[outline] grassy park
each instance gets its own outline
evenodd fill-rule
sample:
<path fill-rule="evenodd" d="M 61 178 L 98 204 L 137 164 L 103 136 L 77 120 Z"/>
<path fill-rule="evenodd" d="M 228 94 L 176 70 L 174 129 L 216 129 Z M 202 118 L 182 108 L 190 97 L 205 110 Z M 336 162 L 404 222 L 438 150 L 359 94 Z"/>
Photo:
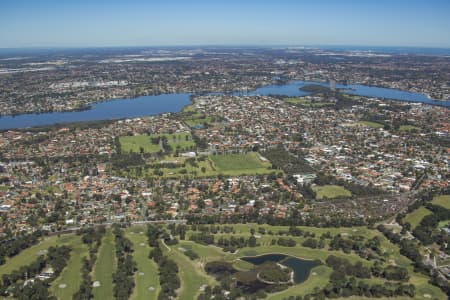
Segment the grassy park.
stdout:
<path fill-rule="evenodd" d="M 287 97 L 289 98 L 284 98 L 284 101 L 290 104 L 299 105 L 304 107 L 317 108 L 333 105 L 333 104 L 334 103 L 330 102 L 312 101 L 307 99 L 303 97 Z"/>
<path fill-rule="evenodd" d="M 200 287 L 204 285 L 212 285 L 216 282 L 212 277 L 208 276 L 204 270 L 203 271 L 202 263 L 198 261 L 191 261 L 188 257 L 184 255 L 180 249 L 180 245 L 176 245 L 171 247 L 170 246 L 170 251 L 163 246 L 162 248 L 166 255 L 170 258 L 174 260 L 177 264 L 179 268 L 179 274 L 181 282 L 181 287 L 178 293 L 178 299 L 196 299 L 196 298 L 200 292 Z"/>
<path fill-rule="evenodd" d="M 274 171 L 271 167 L 271 162 L 261 160 L 258 154 L 254 152 L 243 154 L 214 155 L 192 158 L 182 157 L 178 157 L 167 155 L 152 162 L 149 162 L 149 168 L 131 168 L 128 170 L 120 170 L 122 176 L 141 177 L 176 178 L 189 177 L 189 178 L 198 177 L 212 177 L 220 175 L 230 176 L 268 174 Z M 156 168 L 162 173 L 156 174 L 154 164 L 161 165 Z"/>
<path fill-rule="evenodd" d="M 143 148 L 145 153 L 155 153 L 161 150 L 161 148 L 159 144 L 152 144 L 149 136 L 147 135 L 139 135 L 135 136 L 121 136 L 119 139 L 120 144 L 122 153 L 127 153 L 132 152 L 139 153 L 141 148 Z"/>
<path fill-rule="evenodd" d="M 420 131 L 420 128 L 416 126 L 410 125 L 400 125 L 399 130 L 405 132 L 414 131 L 412 130 L 416 131 Z"/>
<path fill-rule="evenodd" d="M 359 124 L 373 128 L 377 129 L 382 128 L 384 128 L 384 125 L 380 123 L 369 121 L 360 121 Z"/>
<path fill-rule="evenodd" d="M 94 299 L 113 299 L 113 288 L 112 275 L 115 271 L 116 265 L 115 249 L 114 242 L 114 237 L 111 231 L 112 230 L 108 230 L 103 238 L 102 243 L 100 247 L 98 255 L 93 271 L 92 279 L 94 283 L 97 281 L 100 283 L 100 287 L 94 287 L 93 290 L 94 295 Z"/>
<path fill-rule="evenodd" d="M 312 189 L 316 194 L 316 199 L 320 200 L 327 199 L 331 199 L 339 197 L 351 197 L 352 193 L 343 187 L 335 185 L 326 185 L 322 186 L 316 185 L 312 187 Z"/>
<path fill-rule="evenodd" d="M 181 267 L 180 275 L 182 286 L 178 299 L 189 299 L 198 294 L 198 287 L 204 284 L 211 283 L 212 278 L 209 278 L 200 267 L 207 262 L 221 260 L 232 262 L 239 269 L 250 269 L 252 265 L 238 259 L 243 256 L 255 256 L 263 254 L 276 253 L 284 254 L 305 259 L 317 259 L 324 261 L 331 254 L 348 259 L 352 263 L 360 262 L 367 266 L 371 266 L 372 262 L 366 260 L 353 253 L 345 253 L 341 251 L 330 251 L 326 249 L 313 249 L 300 246 L 306 237 L 291 237 L 298 242 L 296 247 L 285 247 L 269 244 L 275 236 L 268 234 L 258 236 L 258 247 L 253 248 L 247 247 L 241 249 L 236 253 L 226 253 L 214 246 L 201 245 L 188 241 L 182 241 L 177 245 L 170 247 L 171 251 L 165 250 L 166 254 L 172 257 Z M 314 233 L 316 237 L 327 232 L 333 235 L 340 234 L 351 239 L 353 235 L 368 238 L 378 237 L 387 263 L 407 268 L 410 276 L 409 282 L 415 284 L 417 293 L 415 297 L 410 299 L 422 299 L 429 296 L 433 299 L 444 299 L 444 294 L 436 287 L 429 284 L 426 276 L 414 272 L 410 260 L 400 254 L 397 246 L 391 243 L 379 232 L 365 227 L 343 228 L 319 228 L 299 226 L 300 229 Z M 320 288 L 327 285 L 332 270 L 324 264 L 313 268 L 307 280 L 302 283 L 292 286 L 287 289 L 277 293 L 269 294 L 266 299 L 280 300 L 292 296 L 299 295 L 303 296 L 313 291 L 316 287 Z M 276 226 L 252 224 L 229 225 L 234 228 L 234 234 L 216 234 L 216 236 L 240 236 L 249 237 L 251 229 L 263 228 L 268 232 L 276 233 L 280 230 L 287 230 L 286 226 Z M 197 261 L 190 261 L 179 249 L 192 249 L 201 257 Z M 371 284 L 384 283 L 382 279 L 372 277 L 366 281 Z M 391 299 L 407 299 L 404 297 L 390 298 Z M 188 231 L 187 236 L 193 233 Z M 192 274 L 188 278 L 186 274 Z"/>
<path fill-rule="evenodd" d="M 222 237 L 250 237 L 252 228 L 257 234 L 257 246 L 240 248 L 236 253 L 225 252 L 219 247 L 200 244 L 187 240 L 195 232 L 189 229 L 186 233 L 186 240 L 181 240 L 178 244 L 170 246 L 160 245 L 163 252 L 178 264 L 181 286 L 177 293 L 179 299 L 195 299 L 201 292 L 201 287 L 206 285 L 213 286 L 218 284 L 215 279 L 204 271 L 204 264 L 213 261 L 224 261 L 232 263 L 238 270 L 247 270 L 253 268 L 252 264 L 239 260 L 244 256 L 254 256 L 273 253 L 283 254 L 304 259 L 324 261 L 331 254 L 346 259 L 353 264 L 359 262 L 368 267 L 372 266 L 373 261 L 364 259 L 353 251 L 347 253 L 340 250 L 328 250 L 331 239 L 325 239 L 325 248 L 313 249 L 301 245 L 308 238 L 304 236 L 290 236 L 297 244 L 293 247 L 286 247 L 271 243 L 272 239 L 278 239 L 280 231 L 286 231 L 290 227 L 250 224 L 225 225 L 232 229 L 231 233 L 220 232 L 215 235 L 215 239 Z M 45 239 L 39 244 L 23 251 L 0 267 L 1 274 L 9 273 L 22 265 L 31 263 L 35 258 L 38 251 L 56 245 L 66 244 L 73 247 L 69 262 L 60 275 L 51 285 L 50 290 L 53 295 L 61 299 L 70 299 L 77 290 L 81 279 L 80 269 L 83 256 L 87 255 L 87 247 L 80 240 L 79 236 L 72 234 L 53 236 Z M 416 288 L 416 296 L 408 299 L 423 299 L 424 297 L 432 299 L 445 299 L 444 294 L 436 287 L 429 284 L 427 276 L 414 272 L 413 267 L 410 260 L 400 254 L 398 247 L 387 240 L 380 232 L 363 227 L 318 228 L 314 227 L 297 226 L 303 231 L 313 235 L 317 238 L 326 233 L 332 236 L 339 235 L 348 239 L 371 239 L 378 236 L 380 243 L 384 265 L 393 264 L 407 269 L 409 277 L 408 282 L 414 284 Z M 126 236 L 133 244 L 133 257 L 137 265 L 135 276 L 135 287 L 130 299 L 157 299 L 160 287 L 157 266 L 148 256 L 150 249 L 145 233 L 146 225 L 135 225 L 126 229 Z M 109 229 L 103 239 L 93 271 L 92 280 L 100 282 L 100 286 L 94 288 L 94 299 L 113 299 L 113 288 L 112 275 L 115 271 L 115 262 L 114 237 Z M 311 269 L 309 277 L 302 283 L 293 285 L 282 291 L 269 294 L 266 299 L 279 300 L 298 295 L 303 296 L 327 285 L 332 271 L 328 266 L 322 264 Z M 183 252 L 187 250 L 191 250 L 199 255 L 199 259 L 191 260 Z M 373 277 L 364 280 L 369 284 L 384 283 L 384 279 Z M 445 198 L 434 198 L 436 202 L 441 203 Z M 406 299 L 401 297 L 389 299 L 397 300 Z M 60 288 L 61 284 L 66 284 L 65 288 Z M 258 234 L 261 229 L 264 233 Z"/>
<path fill-rule="evenodd" d="M 72 246 L 80 242 L 78 237 L 72 234 L 67 235 L 46 237 L 38 244 L 26 249 L 22 251 L 17 255 L 11 258 L 6 260 L 5 264 L 0 266 L 0 277 L 4 274 L 8 274 L 22 266 L 28 265 L 35 261 L 40 253 L 53 246 L 60 246 L 65 245 Z"/>
<path fill-rule="evenodd" d="M 182 132 L 184 133 L 165 134 L 161 135 L 157 134 L 147 135 L 125 136 L 121 136 L 119 139 L 120 144 L 122 153 L 130 153 L 128 152 L 140 153 L 141 149 L 143 149 L 144 153 L 156 153 L 160 151 L 161 147 L 159 143 L 152 143 L 152 139 L 165 136 L 167 139 L 168 143 L 174 151 L 178 148 L 183 151 L 187 151 L 194 147 L 195 147 L 195 143 L 192 139 L 191 133 Z"/>
<path fill-rule="evenodd" d="M 441 195 L 433 198 L 432 203 L 433 204 L 441 206 L 447 209 L 450 209 L 450 195 Z"/>
<path fill-rule="evenodd" d="M 411 224 L 411 228 L 414 229 L 420 222 L 425 216 L 431 214 L 431 211 L 426 208 L 422 206 L 417 209 L 406 215 L 403 221 Z"/>
<path fill-rule="evenodd" d="M 51 294 L 60 299 L 70 299 L 78 290 L 82 281 L 81 274 L 82 258 L 88 256 L 88 249 L 87 245 L 81 242 L 79 236 L 75 236 L 77 237 L 71 245 L 73 249 L 72 248 L 70 259 L 67 265 L 64 269 L 60 275 L 56 280 L 52 282 L 51 287 Z"/>
<path fill-rule="evenodd" d="M 259 158 L 258 154 L 254 152 L 243 154 L 239 154 L 219 155 L 209 156 L 210 161 L 212 162 L 212 166 L 216 173 L 221 174 L 233 176 L 233 175 L 254 174 L 266 174 L 270 172 L 271 163 L 267 161 L 263 161 Z"/>
<path fill-rule="evenodd" d="M 147 238 L 145 234 L 145 227 L 141 226 L 136 226 L 127 229 L 126 236 L 133 244 L 133 258 L 137 265 L 137 270 L 135 274 L 135 287 L 133 293 L 130 298 L 132 300 L 157 299 L 160 288 L 159 282 L 157 265 L 148 256 L 151 248 L 149 247 Z"/>

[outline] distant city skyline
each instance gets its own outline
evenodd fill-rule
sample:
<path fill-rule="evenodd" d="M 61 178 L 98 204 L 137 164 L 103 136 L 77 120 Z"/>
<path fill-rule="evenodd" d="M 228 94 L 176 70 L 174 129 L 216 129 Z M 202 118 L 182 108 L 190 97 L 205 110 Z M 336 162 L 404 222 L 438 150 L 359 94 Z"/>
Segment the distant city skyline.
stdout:
<path fill-rule="evenodd" d="M 63 1 L 51 0 L 1 0 L 0 5 L 0 48 L 47 47 L 109 47 L 134 46 L 233 45 L 345 45 L 370 46 L 422 47 L 450 48 L 450 0 L 423 0 L 335 1 L 327 0 L 305 1 L 272 0 L 260 1 L 255 0 L 239 1 L 234 0 L 222 1 L 183 1 L 179 0 L 157 1 L 132 0 L 128 1 L 104 0 L 67 0 Z"/>

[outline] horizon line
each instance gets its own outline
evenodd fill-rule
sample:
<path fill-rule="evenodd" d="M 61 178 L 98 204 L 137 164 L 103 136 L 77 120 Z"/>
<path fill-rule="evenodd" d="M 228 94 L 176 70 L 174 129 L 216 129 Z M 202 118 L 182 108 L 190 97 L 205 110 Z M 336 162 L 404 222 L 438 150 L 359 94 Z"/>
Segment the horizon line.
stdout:
<path fill-rule="evenodd" d="M 49 49 L 87 49 L 110 48 L 161 48 L 168 47 L 166 48 L 183 47 L 252 47 L 258 47 L 262 48 L 267 47 L 300 47 L 313 49 L 323 47 L 355 47 L 378 48 L 396 48 L 419 49 L 450 49 L 450 46 L 422 46 L 400 45 L 374 45 L 352 44 L 169 44 L 165 45 L 112 45 L 96 46 L 92 45 L 78 46 L 28 46 L 6 47 L 0 47 L 0 50 L 15 49 Z"/>

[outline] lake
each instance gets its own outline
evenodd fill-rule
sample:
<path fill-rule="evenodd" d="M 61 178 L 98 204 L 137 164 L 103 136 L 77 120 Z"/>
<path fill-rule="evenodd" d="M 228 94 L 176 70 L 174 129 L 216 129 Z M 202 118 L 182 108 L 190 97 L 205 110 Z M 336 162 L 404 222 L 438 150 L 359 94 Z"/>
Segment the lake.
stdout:
<path fill-rule="evenodd" d="M 350 85 L 335 84 L 335 87 L 343 90 L 339 90 L 343 93 L 362 96 L 378 98 L 394 100 L 410 102 L 423 103 L 440 106 L 450 107 L 450 101 L 444 101 L 432 100 L 423 94 L 403 91 L 396 89 L 383 88 L 379 87 L 354 84 Z M 294 96 L 304 96 L 312 94 L 298 89 L 304 86 L 312 84 L 329 87 L 329 83 L 321 82 L 293 81 L 286 84 L 280 85 L 272 85 L 264 86 L 252 91 L 245 93 L 233 93 L 239 95 L 285 95 L 293 97 Z"/>
<path fill-rule="evenodd" d="M 312 268 L 318 266 L 318 262 L 310 260 L 305 260 L 290 256 L 281 254 L 267 254 L 265 255 L 256 256 L 250 257 L 243 257 L 239 259 L 249 262 L 255 265 L 260 265 L 267 261 L 276 262 L 289 267 L 294 271 L 294 282 L 298 284 L 305 281 L 308 277 Z"/>
<path fill-rule="evenodd" d="M 186 93 L 178 94 L 167 94 L 147 96 L 143 96 L 132 99 L 117 99 L 100 102 L 91 105 L 91 109 L 87 110 L 70 112 L 57 112 L 34 114 L 23 114 L 15 116 L 0 116 L 0 129 L 20 128 L 49 125 L 60 123 L 89 121 L 108 120 L 127 118 L 132 118 L 171 112 L 179 112 L 182 108 L 190 103 L 190 94 Z"/>
<path fill-rule="evenodd" d="M 132 99 L 113 99 L 102 102 L 92 104 L 90 110 L 69 112 L 58 112 L 35 114 L 23 114 L 15 116 L 0 116 L 0 129 L 5 129 L 22 128 L 49 125 L 60 123 L 91 121 L 108 120 L 140 117 L 172 112 L 179 112 L 182 108 L 190 103 L 190 93 L 180 93 L 178 94 L 167 94 L 147 96 L 143 96 Z M 426 95 L 391 89 L 360 85 L 345 85 L 335 84 L 336 88 L 344 89 L 342 92 L 350 94 L 412 102 L 417 102 L 448 107 L 450 107 L 450 101 L 438 101 L 429 99 Z M 293 81 L 286 84 L 278 85 L 269 85 L 260 87 L 253 91 L 245 92 L 236 92 L 232 95 L 272 95 L 303 96 L 311 94 L 298 89 L 306 84 L 316 84 L 328 86 L 328 83 L 317 82 Z"/>

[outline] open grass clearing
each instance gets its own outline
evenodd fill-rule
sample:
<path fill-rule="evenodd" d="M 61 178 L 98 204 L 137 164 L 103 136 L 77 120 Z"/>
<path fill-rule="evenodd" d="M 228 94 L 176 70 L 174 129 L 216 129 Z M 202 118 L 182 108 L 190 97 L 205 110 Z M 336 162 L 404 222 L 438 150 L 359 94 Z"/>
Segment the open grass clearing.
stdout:
<path fill-rule="evenodd" d="M 208 159 L 201 161 L 196 158 L 196 162 L 198 166 L 194 166 L 186 162 L 187 158 L 185 157 L 164 156 L 164 157 L 157 161 L 151 162 L 155 164 L 161 163 L 172 164 L 174 167 L 164 167 L 157 169 L 163 173 L 156 175 L 154 173 L 155 168 L 147 168 L 149 169 L 141 168 L 139 173 L 137 167 L 119 171 L 119 174 L 123 176 L 127 176 L 136 178 L 139 177 L 166 178 L 182 178 L 205 177 L 209 177 L 217 175 L 217 172 L 213 170 L 210 163 Z"/>
<path fill-rule="evenodd" d="M 343 187 L 335 185 L 326 185 L 322 186 L 317 185 L 313 186 L 312 185 L 312 189 L 316 194 L 316 199 L 320 200 L 327 199 L 331 199 L 339 197 L 351 197 L 352 193 Z"/>
<path fill-rule="evenodd" d="M 196 111 L 194 105 L 195 104 L 189 104 L 191 105 L 187 105 L 182 108 L 182 112 L 186 113 L 190 112 L 194 112 Z"/>
<path fill-rule="evenodd" d="M 147 135 L 138 135 L 136 136 L 123 136 L 119 137 L 119 141 L 121 146 L 121 149 L 122 153 L 127 153 L 131 152 L 140 153 L 140 149 L 143 148 L 144 152 L 147 153 L 155 153 L 160 151 L 161 149 L 160 145 L 151 143 L 150 137 Z"/>
<path fill-rule="evenodd" d="M 441 206 L 447 209 L 450 209 L 450 195 L 442 195 L 434 197 L 431 203 L 437 205 Z"/>
<path fill-rule="evenodd" d="M 405 222 L 407 222 L 411 224 L 411 228 L 413 229 L 417 227 L 422 219 L 426 216 L 432 213 L 431 211 L 426 208 L 422 206 L 417 209 L 406 215 L 403 220 Z"/>
<path fill-rule="evenodd" d="M 141 300 L 148 299 L 150 300 L 157 299 L 160 289 L 158 270 L 156 263 L 148 257 L 151 249 L 148 243 L 147 237 L 145 233 L 147 228 L 141 226 L 139 227 L 132 227 L 127 229 L 125 234 L 128 239 L 132 242 L 134 251 L 133 254 L 133 258 L 137 265 L 137 270 L 134 277 L 135 281 L 135 287 L 130 299 L 133 300 Z M 149 288 L 155 288 L 150 292 Z"/>
<path fill-rule="evenodd" d="M 215 279 L 207 275 L 203 268 L 204 266 L 202 262 L 198 260 L 193 261 L 188 258 L 183 252 L 178 249 L 181 245 L 176 245 L 171 247 L 170 253 L 164 246 L 161 247 L 166 255 L 177 263 L 179 270 L 179 274 L 181 282 L 181 286 L 178 292 L 178 299 L 196 299 L 200 292 L 200 288 L 204 285 L 215 285 L 216 283 Z"/>
<path fill-rule="evenodd" d="M 384 128 L 384 125 L 380 123 L 369 121 L 360 121 L 359 124 L 367 126 L 373 128 L 377 129 L 382 128 Z"/>
<path fill-rule="evenodd" d="M 138 135 L 134 136 L 123 136 L 119 137 L 119 141 L 121 146 L 121 150 L 123 153 L 127 153 L 131 152 L 140 153 L 141 149 L 146 153 L 155 153 L 160 152 L 161 148 L 160 144 L 153 144 L 152 139 L 165 136 L 168 142 L 174 152 L 177 148 L 183 151 L 187 151 L 195 147 L 195 143 L 192 139 L 191 133 L 187 132 L 179 132 L 181 133 L 167 134 Z"/>
<path fill-rule="evenodd" d="M 251 153 L 241 154 L 217 155 L 208 156 L 211 161 L 213 169 L 219 174 L 229 175 L 234 176 L 234 175 L 255 174 L 266 174 L 271 172 L 271 166 L 270 162 L 261 160 L 258 153 L 250 152 Z"/>
<path fill-rule="evenodd" d="M 335 104 L 331 102 L 313 101 L 312 101 L 303 97 L 287 97 L 289 98 L 284 98 L 284 101 L 291 104 L 305 106 L 303 107 L 318 108 L 332 105 Z"/>
<path fill-rule="evenodd" d="M 250 270 L 254 268 L 256 266 L 251 263 L 240 259 L 237 259 L 237 260 L 233 262 L 233 267 L 238 270 L 243 271 Z"/>
<path fill-rule="evenodd" d="M 274 171 L 271 167 L 271 163 L 260 159 L 258 153 L 252 152 L 251 153 L 241 154 L 219 155 L 212 155 L 203 160 L 196 158 L 196 166 L 188 163 L 186 157 L 182 157 L 166 156 L 153 163 L 164 163 L 173 164 L 175 167 L 163 167 L 158 169 L 163 173 L 155 175 L 153 167 L 146 170 L 142 167 L 140 172 L 135 168 L 119 171 L 119 175 L 124 176 L 136 177 L 171 178 L 193 178 L 214 177 L 220 175 L 228 176 L 251 175 L 268 174 Z"/>
<path fill-rule="evenodd" d="M 203 126 L 205 123 L 208 124 L 212 122 L 212 118 L 208 116 L 206 116 L 202 114 L 195 114 L 188 117 L 183 118 L 183 121 L 191 127 L 200 126 L 198 125 Z"/>
<path fill-rule="evenodd" d="M 294 285 L 283 291 L 276 293 L 271 294 L 265 299 L 274 300 L 280 300 L 285 299 L 290 296 L 302 295 L 303 296 L 309 293 L 312 293 L 316 287 L 320 289 L 325 287 L 328 283 L 329 277 L 332 272 L 331 268 L 324 265 L 322 265 L 313 268 L 307 280 L 299 284 Z"/>
<path fill-rule="evenodd" d="M 98 300 L 109 299 L 113 299 L 113 285 L 112 276 L 115 271 L 116 267 L 116 261 L 114 239 L 111 229 L 108 229 L 105 235 L 102 240 L 102 244 L 101 244 L 96 262 L 94 266 L 92 278 L 93 282 L 99 281 L 101 286 L 93 288 L 94 299 L 100 299 Z"/>
<path fill-rule="evenodd" d="M 420 128 L 412 125 L 400 125 L 399 130 L 402 131 L 411 131 L 415 130 L 416 131 L 420 131 Z"/>
<path fill-rule="evenodd" d="M 60 299 L 72 299 L 73 295 L 78 291 L 82 280 L 81 270 L 83 257 L 88 257 L 88 248 L 86 244 L 82 243 L 80 237 L 76 236 L 77 238 L 73 240 L 70 246 L 73 248 L 70 254 L 70 258 L 67 265 L 63 270 L 60 275 L 56 280 L 52 282 L 50 290 L 52 295 Z M 64 289 L 60 287 L 65 286 Z"/>
<path fill-rule="evenodd" d="M 4 264 L 0 266 L 0 277 L 4 274 L 9 274 L 13 271 L 18 269 L 22 266 L 28 265 L 36 260 L 40 251 L 45 250 L 52 246 L 56 246 L 67 245 L 71 246 L 79 242 L 79 237 L 73 234 L 66 234 L 68 235 L 46 237 L 38 244 L 26 249 L 22 251 L 17 255 L 11 258 L 8 258 Z"/>
<path fill-rule="evenodd" d="M 438 228 L 443 228 L 450 224 L 450 220 L 446 220 L 444 221 L 440 221 L 438 224 Z"/>
<path fill-rule="evenodd" d="M 227 253 L 223 252 L 221 248 L 215 246 L 209 245 L 210 246 L 204 245 L 203 245 L 190 241 L 180 241 L 178 245 L 177 249 L 181 251 L 182 250 L 178 248 L 183 248 L 187 250 L 191 250 L 198 254 L 200 258 L 199 259 L 200 262 L 205 263 L 209 261 L 218 260 L 223 258 L 226 254 Z"/>

